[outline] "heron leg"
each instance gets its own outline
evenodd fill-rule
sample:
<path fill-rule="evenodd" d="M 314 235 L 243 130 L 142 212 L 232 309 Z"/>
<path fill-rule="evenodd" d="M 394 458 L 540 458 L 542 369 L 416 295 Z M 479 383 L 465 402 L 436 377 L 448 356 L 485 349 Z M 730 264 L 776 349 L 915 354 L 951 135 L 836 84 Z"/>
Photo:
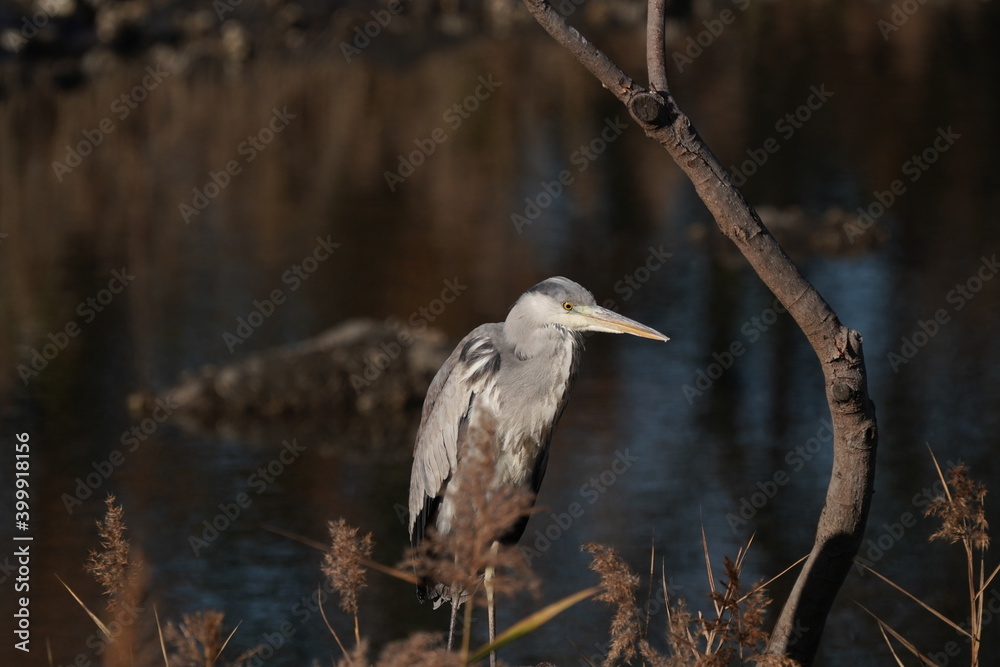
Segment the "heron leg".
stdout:
<path fill-rule="evenodd" d="M 452 649 L 454 633 L 456 623 L 458 604 L 455 600 L 451 600 L 451 608 L 449 631 L 448 638 L 447 649 L 450 653 Z"/>
<path fill-rule="evenodd" d="M 495 574 L 494 567 L 491 565 L 485 569 L 484 576 L 484 581 L 487 597 L 488 619 L 489 643 L 492 644 L 495 640 L 495 601 L 493 583 L 492 581 Z M 490 651 L 490 667 L 496 667 L 496 651 Z M 498 542 L 494 541 L 491 547 L 491 553 L 495 560 L 498 550 Z"/>
<path fill-rule="evenodd" d="M 458 609 L 461 603 L 461 594 L 457 586 L 453 586 L 451 592 L 451 610 L 447 649 L 450 653 L 452 649 Z"/>

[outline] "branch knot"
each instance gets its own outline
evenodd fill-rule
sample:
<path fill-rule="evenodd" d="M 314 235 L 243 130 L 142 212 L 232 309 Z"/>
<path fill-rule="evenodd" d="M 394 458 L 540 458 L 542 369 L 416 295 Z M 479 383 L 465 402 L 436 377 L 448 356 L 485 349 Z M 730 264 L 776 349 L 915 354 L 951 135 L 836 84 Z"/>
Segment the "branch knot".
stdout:
<path fill-rule="evenodd" d="M 629 110 L 632 116 L 641 123 L 658 127 L 669 124 L 672 120 L 667 112 L 667 104 L 661 95 L 655 92 L 643 92 L 632 97 L 628 104 Z"/>

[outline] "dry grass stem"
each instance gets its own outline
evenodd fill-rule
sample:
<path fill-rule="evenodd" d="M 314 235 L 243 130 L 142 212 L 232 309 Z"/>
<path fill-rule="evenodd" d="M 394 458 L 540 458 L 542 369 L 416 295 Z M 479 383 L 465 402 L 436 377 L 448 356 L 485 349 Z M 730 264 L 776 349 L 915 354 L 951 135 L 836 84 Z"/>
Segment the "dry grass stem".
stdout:
<path fill-rule="evenodd" d="M 644 639 L 638 642 L 638 652 L 644 663 L 652 667 L 678 667 L 684 665 L 695 665 L 699 667 L 726 667 L 730 665 L 753 663 L 770 667 L 793 667 L 798 664 L 790 658 L 764 653 L 770 636 L 765 629 L 766 613 L 769 601 L 766 591 L 767 584 L 758 584 L 744 594 L 742 583 L 742 573 L 749 546 L 741 547 L 735 559 L 724 558 L 724 575 L 716 579 L 706 539 L 703 533 L 703 546 L 713 617 L 692 613 L 683 599 L 672 600 L 667 586 L 666 575 L 662 574 L 662 586 L 667 618 L 666 637 L 670 654 L 666 656 L 660 654 Z"/>
<path fill-rule="evenodd" d="M 169 659 L 167 652 L 165 639 L 163 630 L 155 604 L 153 608 L 159 646 L 165 667 L 170 667 Z"/>
<path fill-rule="evenodd" d="M 966 555 L 966 582 L 969 605 L 969 615 L 964 625 L 954 621 L 883 575 L 867 566 L 865 568 L 925 609 L 967 639 L 969 645 L 970 666 L 980 666 L 979 654 L 982 646 L 984 617 L 984 595 L 986 588 L 1000 570 L 1000 565 L 986 576 L 985 553 L 989 546 L 989 526 L 985 516 L 984 504 L 987 490 L 984 485 L 971 479 L 966 465 L 960 462 L 943 472 L 932 450 L 930 454 L 942 486 L 942 494 L 932 499 L 925 511 L 925 516 L 941 518 L 941 526 L 930 536 L 929 540 L 944 540 L 952 544 L 961 544 Z M 936 664 L 918 650 L 914 645 L 872 612 L 857 603 L 878 622 L 880 630 L 894 658 L 900 662 L 890 637 L 904 647 L 924 664 Z"/>
<path fill-rule="evenodd" d="M 322 595 L 322 591 L 319 587 L 317 590 L 317 605 L 324 623 L 336 642 L 344 657 L 343 663 L 345 660 L 348 665 L 352 665 L 353 661 L 351 655 L 345 647 L 338 634 L 330 623 L 324 609 Z M 354 648 L 357 648 L 361 645 L 360 644 Z"/>
<path fill-rule="evenodd" d="M 366 666 L 371 664 L 368 658 L 369 649 L 367 640 L 362 639 L 360 643 L 353 648 L 350 652 L 345 652 L 343 658 L 334 663 L 336 667 L 349 667 Z"/>
<path fill-rule="evenodd" d="M 944 495 L 934 498 L 925 511 L 925 516 L 935 516 L 942 519 L 942 526 L 930 536 L 930 540 L 943 539 L 953 544 L 962 543 L 966 558 L 967 589 L 969 602 L 969 632 L 971 636 L 970 653 L 973 667 L 979 664 L 979 654 L 982 638 L 982 624 L 984 612 L 985 572 L 985 552 L 989 546 L 988 524 L 985 517 L 984 503 L 987 490 L 983 484 L 970 479 L 966 465 L 960 462 L 948 470 L 946 481 L 931 450 L 939 477 L 944 485 Z"/>

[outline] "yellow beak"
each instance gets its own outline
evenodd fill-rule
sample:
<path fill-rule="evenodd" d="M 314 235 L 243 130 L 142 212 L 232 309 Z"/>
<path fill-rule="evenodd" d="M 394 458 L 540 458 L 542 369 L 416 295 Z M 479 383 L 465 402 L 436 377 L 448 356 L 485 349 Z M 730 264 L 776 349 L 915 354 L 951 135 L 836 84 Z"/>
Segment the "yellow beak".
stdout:
<path fill-rule="evenodd" d="M 617 313 L 599 306 L 592 306 L 576 305 L 573 310 L 587 319 L 590 323 L 588 330 L 598 331 L 610 333 L 624 333 L 665 342 L 669 340 L 667 336 L 651 328 Z"/>

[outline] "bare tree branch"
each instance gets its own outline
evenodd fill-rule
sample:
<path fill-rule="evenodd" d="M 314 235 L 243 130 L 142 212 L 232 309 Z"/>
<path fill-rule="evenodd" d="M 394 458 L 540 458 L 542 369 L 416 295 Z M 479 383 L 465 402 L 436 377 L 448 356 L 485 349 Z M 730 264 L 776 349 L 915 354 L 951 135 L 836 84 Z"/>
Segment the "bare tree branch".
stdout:
<path fill-rule="evenodd" d="M 872 497 L 878 435 L 874 406 L 869 397 L 861 334 L 842 325 L 834 311 L 797 268 L 762 223 L 758 215 L 734 185 L 731 178 L 678 107 L 667 87 L 663 30 L 665 0 L 649 0 L 647 36 L 656 43 L 647 44 L 648 71 L 653 93 L 640 87 L 562 17 L 546 0 L 524 0 L 530 12 L 548 33 L 589 69 L 626 107 L 648 136 L 659 142 L 691 180 L 722 232 L 735 243 L 762 280 L 782 303 L 805 334 L 821 363 L 833 429 L 834 455 L 830 483 L 811 552 L 775 625 L 768 652 L 787 655 L 807 665 L 813 660 L 830 610 L 860 546 Z"/>
<path fill-rule="evenodd" d="M 610 91 L 621 101 L 626 104 L 636 94 L 644 91 L 602 52 L 577 30 L 568 24 L 562 16 L 545 0 L 525 0 L 526 5 L 541 26 L 562 46 L 582 64 Z"/>

